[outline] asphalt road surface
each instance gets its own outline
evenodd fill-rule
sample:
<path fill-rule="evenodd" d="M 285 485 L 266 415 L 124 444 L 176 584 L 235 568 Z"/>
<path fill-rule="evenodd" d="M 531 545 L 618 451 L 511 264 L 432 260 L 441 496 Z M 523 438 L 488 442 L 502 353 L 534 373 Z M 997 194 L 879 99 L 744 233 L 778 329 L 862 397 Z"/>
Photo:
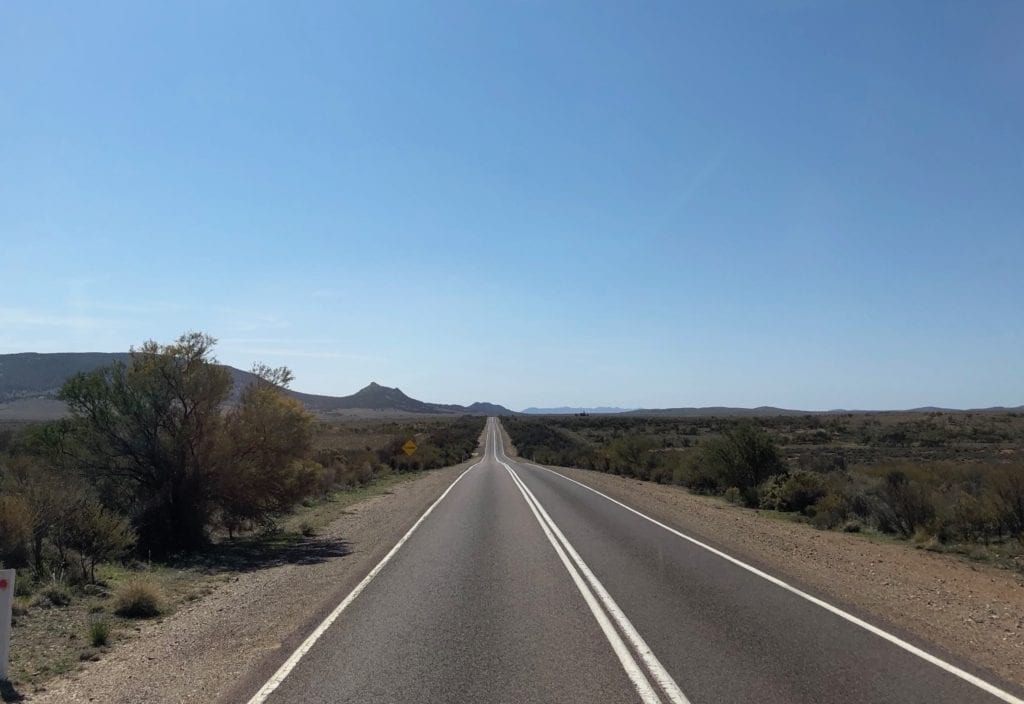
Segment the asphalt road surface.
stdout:
<path fill-rule="evenodd" d="M 465 472 L 250 701 L 254 703 L 423 702 L 523 703 L 532 702 L 687 702 L 968 704 L 975 702 L 1021 702 L 1001 684 L 928 645 L 857 620 L 838 605 L 824 602 L 679 534 L 594 491 L 543 468 L 506 457 L 495 418 L 490 420 L 482 460 Z"/>

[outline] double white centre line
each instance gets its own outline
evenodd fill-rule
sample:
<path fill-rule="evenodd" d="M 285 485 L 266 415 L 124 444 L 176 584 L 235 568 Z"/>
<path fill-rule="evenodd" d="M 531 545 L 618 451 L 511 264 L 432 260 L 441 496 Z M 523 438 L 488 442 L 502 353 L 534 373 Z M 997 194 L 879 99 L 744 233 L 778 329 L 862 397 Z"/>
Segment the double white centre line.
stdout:
<path fill-rule="evenodd" d="M 494 423 L 491 428 L 491 448 L 495 461 L 501 464 L 509 473 L 584 599 L 640 696 L 644 704 L 664 704 L 659 691 L 673 704 L 690 704 L 681 690 L 628 619 L 551 518 L 539 501 L 513 469 L 498 456 L 499 437 Z M 634 655 L 634 651 L 639 658 L 642 668 Z M 623 636 L 632 648 L 626 645 Z"/>

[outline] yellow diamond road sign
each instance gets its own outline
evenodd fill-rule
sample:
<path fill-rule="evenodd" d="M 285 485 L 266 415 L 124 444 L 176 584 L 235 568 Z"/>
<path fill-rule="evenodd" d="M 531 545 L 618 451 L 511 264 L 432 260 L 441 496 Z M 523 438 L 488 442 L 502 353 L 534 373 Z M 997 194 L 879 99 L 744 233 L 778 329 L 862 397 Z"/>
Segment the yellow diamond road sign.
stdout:
<path fill-rule="evenodd" d="M 413 439 L 409 439 L 406 443 L 403 444 L 402 449 L 407 456 L 411 456 L 417 449 L 417 446 Z"/>

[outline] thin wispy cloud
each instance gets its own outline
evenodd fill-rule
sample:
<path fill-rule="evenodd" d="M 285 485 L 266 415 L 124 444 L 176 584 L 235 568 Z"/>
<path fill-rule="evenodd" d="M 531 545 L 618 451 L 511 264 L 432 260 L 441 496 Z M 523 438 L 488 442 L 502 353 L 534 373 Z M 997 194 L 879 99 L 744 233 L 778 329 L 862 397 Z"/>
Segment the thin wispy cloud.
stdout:
<path fill-rule="evenodd" d="M 218 346 L 221 351 L 225 351 L 234 356 L 245 356 L 271 359 L 280 358 L 334 359 L 377 363 L 389 361 L 384 356 L 344 351 L 343 341 L 321 338 L 289 338 L 285 339 L 270 337 L 230 337 L 219 339 Z"/>
<path fill-rule="evenodd" d="M 246 348 L 242 349 L 226 348 L 237 354 L 247 354 L 252 356 L 305 358 L 324 359 L 342 359 L 356 361 L 368 361 L 372 362 L 387 361 L 386 358 L 376 356 L 341 352 L 308 350 L 304 349 L 290 348 Z"/>
<path fill-rule="evenodd" d="M 68 315 L 55 313 L 47 311 L 22 308 L 0 307 L 0 325 L 9 328 L 51 328 L 96 329 L 105 325 L 109 322 L 95 317 L 80 315 Z"/>
<path fill-rule="evenodd" d="M 129 304 L 123 303 L 111 303 L 91 301 L 77 301 L 72 304 L 76 310 L 137 314 L 150 314 L 187 311 L 188 307 L 181 304 L 166 302 L 138 302 Z"/>
<path fill-rule="evenodd" d="M 344 297 L 344 292 L 336 289 L 329 289 L 326 288 L 322 289 L 316 289 L 309 294 L 311 298 L 323 300 L 338 300 Z"/>

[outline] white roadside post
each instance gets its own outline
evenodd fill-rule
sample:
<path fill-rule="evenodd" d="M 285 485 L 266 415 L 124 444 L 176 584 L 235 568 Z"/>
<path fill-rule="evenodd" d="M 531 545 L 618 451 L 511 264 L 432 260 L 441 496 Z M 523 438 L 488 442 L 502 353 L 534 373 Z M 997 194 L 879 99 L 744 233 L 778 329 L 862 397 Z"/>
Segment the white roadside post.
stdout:
<path fill-rule="evenodd" d="M 0 681 L 8 680 L 8 665 L 11 630 L 12 607 L 14 592 L 15 570 L 11 569 L 0 570 Z"/>

